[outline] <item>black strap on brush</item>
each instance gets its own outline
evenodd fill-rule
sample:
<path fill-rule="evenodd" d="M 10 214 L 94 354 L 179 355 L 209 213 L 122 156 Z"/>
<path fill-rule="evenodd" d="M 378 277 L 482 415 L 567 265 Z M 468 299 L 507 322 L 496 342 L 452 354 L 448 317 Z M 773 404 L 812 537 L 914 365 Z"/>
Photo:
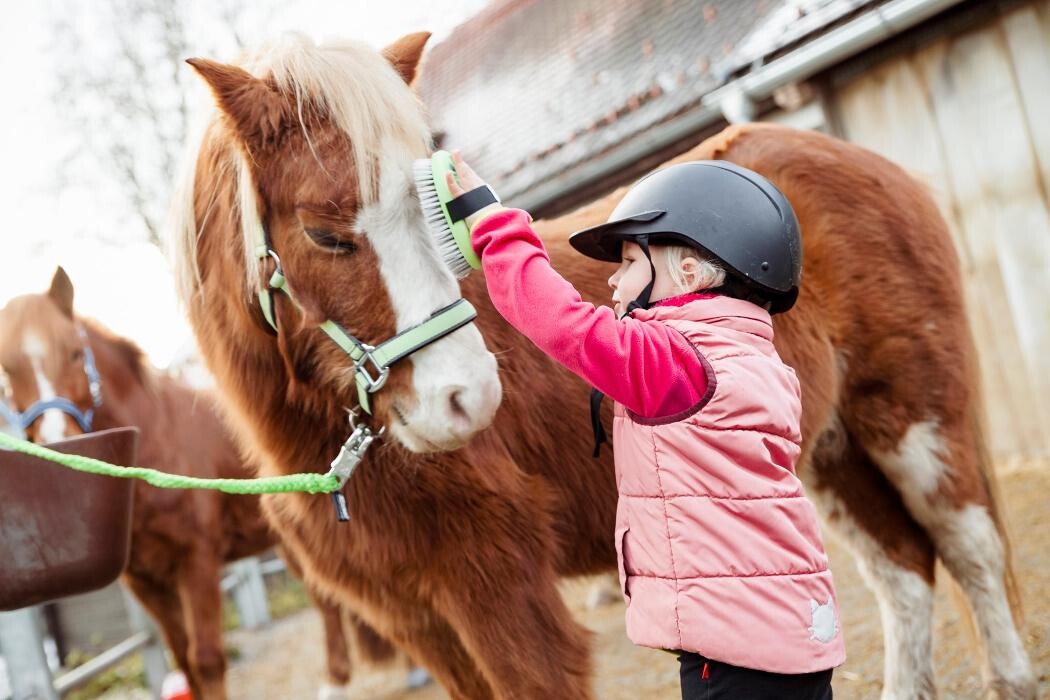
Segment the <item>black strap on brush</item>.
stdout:
<path fill-rule="evenodd" d="M 487 185 L 482 185 L 451 200 L 446 206 L 450 218 L 453 223 L 466 219 L 487 206 L 500 203 L 499 199 L 491 188 Z"/>
<path fill-rule="evenodd" d="M 655 268 L 649 247 L 649 239 L 647 235 L 641 235 L 633 239 L 641 248 L 649 263 L 651 275 L 649 281 L 637 298 L 628 305 L 627 314 L 637 309 L 647 309 L 650 304 L 650 298 L 655 282 Z M 594 439 L 594 446 L 593 457 L 597 458 L 600 454 L 601 445 L 608 442 L 607 435 L 601 422 L 600 412 L 604 394 L 597 389 L 592 389 L 590 397 L 590 409 L 592 428 Z"/>

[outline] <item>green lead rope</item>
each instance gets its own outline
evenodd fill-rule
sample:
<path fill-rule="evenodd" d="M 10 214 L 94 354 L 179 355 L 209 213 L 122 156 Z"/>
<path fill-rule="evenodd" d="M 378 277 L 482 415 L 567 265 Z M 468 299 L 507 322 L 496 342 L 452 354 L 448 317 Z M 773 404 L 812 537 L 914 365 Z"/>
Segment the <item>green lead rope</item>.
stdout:
<path fill-rule="evenodd" d="M 111 477 L 140 479 L 156 487 L 172 489 L 194 488 L 216 490 L 226 493 L 243 495 L 254 494 L 299 492 L 314 494 L 337 492 L 341 487 L 339 477 L 334 474 L 303 473 L 283 476 L 246 479 L 214 479 L 168 474 L 151 468 L 118 466 L 93 458 L 58 452 L 36 444 L 0 433 L 0 448 L 6 448 L 61 465 L 78 471 Z"/>

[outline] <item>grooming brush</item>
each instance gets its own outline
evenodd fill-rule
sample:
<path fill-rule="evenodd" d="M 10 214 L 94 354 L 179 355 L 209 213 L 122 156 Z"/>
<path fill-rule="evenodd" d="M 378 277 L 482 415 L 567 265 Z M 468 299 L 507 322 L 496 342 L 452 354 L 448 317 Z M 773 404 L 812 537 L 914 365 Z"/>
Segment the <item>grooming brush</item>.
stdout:
<path fill-rule="evenodd" d="M 451 154 L 439 149 L 428 159 L 416 160 L 413 165 L 415 184 L 427 225 L 435 239 L 444 262 L 459 280 L 469 275 L 472 269 L 480 269 L 480 263 L 471 246 L 469 229 L 465 221 L 453 219 L 449 212 L 449 204 L 454 198 L 449 189 L 446 180 L 446 174 L 451 171 L 455 177 L 455 170 Z"/>

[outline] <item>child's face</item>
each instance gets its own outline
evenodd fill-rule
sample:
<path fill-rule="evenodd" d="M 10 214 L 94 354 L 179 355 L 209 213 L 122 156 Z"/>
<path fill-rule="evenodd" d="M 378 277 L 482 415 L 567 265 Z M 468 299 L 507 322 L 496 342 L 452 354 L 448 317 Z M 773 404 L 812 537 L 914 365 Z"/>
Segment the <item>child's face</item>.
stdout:
<path fill-rule="evenodd" d="M 607 281 L 613 292 L 614 309 L 618 316 L 625 312 L 628 304 L 635 300 L 650 280 L 650 266 L 640 246 L 633 242 L 623 241 L 621 265 Z M 664 253 L 663 246 L 650 244 L 650 250 L 656 274 L 654 287 L 649 299 L 654 302 L 684 292 L 677 288 L 667 268 L 667 257 Z"/>

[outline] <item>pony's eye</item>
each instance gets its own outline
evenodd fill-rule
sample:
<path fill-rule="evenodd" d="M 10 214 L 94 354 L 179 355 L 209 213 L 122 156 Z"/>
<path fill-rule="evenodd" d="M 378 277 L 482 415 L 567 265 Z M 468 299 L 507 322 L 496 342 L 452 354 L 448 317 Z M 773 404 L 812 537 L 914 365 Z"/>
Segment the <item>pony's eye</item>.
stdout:
<path fill-rule="evenodd" d="M 357 248 L 356 244 L 351 241 L 341 238 L 330 231 L 317 228 L 305 228 L 304 230 L 313 243 L 330 251 L 349 254 L 355 252 Z"/>

